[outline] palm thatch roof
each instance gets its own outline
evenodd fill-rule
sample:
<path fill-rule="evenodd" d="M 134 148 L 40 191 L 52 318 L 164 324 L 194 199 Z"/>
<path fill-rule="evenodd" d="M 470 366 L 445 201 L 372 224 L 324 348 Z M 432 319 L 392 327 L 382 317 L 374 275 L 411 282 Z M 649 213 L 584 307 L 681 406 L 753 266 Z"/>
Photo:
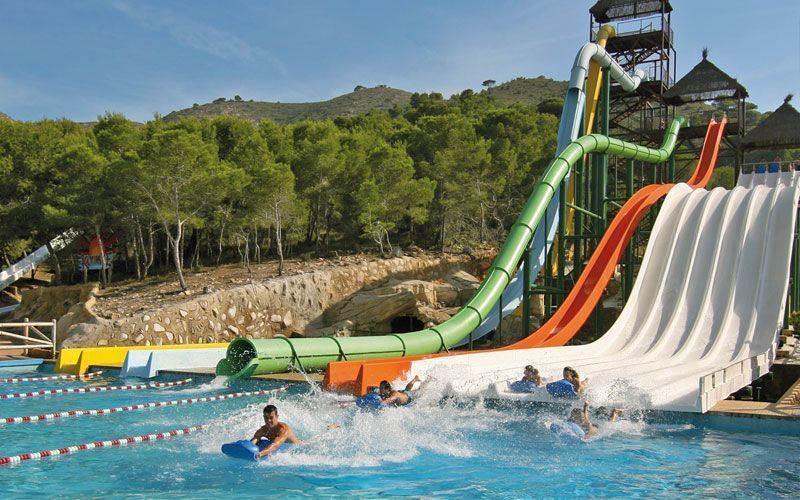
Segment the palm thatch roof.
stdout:
<path fill-rule="evenodd" d="M 613 20 L 617 21 L 630 18 L 661 13 L 663 8 L 665 12 L 671 12 L 672 8 L 668 0 L 599 0 L 589 9 L 596 22 L 605 23 Z"/>
<path fill-rule="evenodd" d="M 793 95 L 789 94 L 784 100 L 783 104 L 762 121 L 743 138 L 743 145 L 746 149 L 773 148 L 789 148 L 800 147 L 800 112 L 789 103 Z"/>
<path fill-rule="evenodd" d="M 674 85 L 662 95 L 668 104 L 678 104 L 719 99 L 743 99 L 749 95 L 747 91 L 737 80 L 721 70 L 707 59 L 708 49 L 703 49 L 702 60 Z"/>

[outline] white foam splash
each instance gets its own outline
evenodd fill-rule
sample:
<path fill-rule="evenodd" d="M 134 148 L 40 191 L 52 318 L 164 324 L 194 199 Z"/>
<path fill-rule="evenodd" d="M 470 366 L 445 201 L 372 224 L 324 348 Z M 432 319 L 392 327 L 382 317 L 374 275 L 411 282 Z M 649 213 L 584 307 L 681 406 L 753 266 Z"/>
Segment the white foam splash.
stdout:
<path fill-rule="evenodd" d="M 218 454 L 223 443 L 250 438 L 263 423 L 262 410 L 264 404 L 274 404 L 278 407 L 280 420 L 291 425 L 297 436 L 304 441 L 287 452 L 277 454 L 262 462 L 264 466 L 300 466 L 367 467 L 407 461 L 424 452 L 450 456 L 469 457 L 479 452 L 479 442 L 472 438 L 475 432 L 496 433 L 504 424 L 526 418 L 513 412 L 492 410 L 479 403 L 442 400 L 442 384 L 430 383 L 414 395 L 414 405 L 373 411 L 358 410 L 353 404 L 347 404 L 352 398 L 326 393 L 311 393 L 291 396 L 283 394 L 257 404 L 253 404 L 208 423 L 206 432 L 192 439 L 200 452 Z"/>

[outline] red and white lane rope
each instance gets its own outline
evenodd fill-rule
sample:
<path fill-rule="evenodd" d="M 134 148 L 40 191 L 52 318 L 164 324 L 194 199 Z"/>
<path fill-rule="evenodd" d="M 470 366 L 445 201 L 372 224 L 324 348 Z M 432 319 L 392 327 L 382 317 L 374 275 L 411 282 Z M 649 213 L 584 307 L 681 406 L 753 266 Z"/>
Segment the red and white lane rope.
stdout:
<path fill-rule="evenodd" d="M 5 399 L 34 397 L 44 395 L 72 393 L 85 393 L 111 391 L 132 390 L 169 387 L 183 385 L 193 380 L 190 378 L 178 381 L 120 386 L 105 386 L 81 388 L 72 388 L 54 389 L 10 394 L 0 395 L 0 399 Z"/>
<path fill-rule="evenodd" d="M 86 379 L 96 377 L 102 374 L 102 371 L 97 371 L 84 374 L 74 375 L 61 375 L 42 377 L 16 378 L 0 378 L 0 383 L 13 383 L 39 381 L 60 380 L 69 380 Z"/>
<path fill-rule="evenodd" d="M 167 432 L 124 438 L 96 442 L 72 446 L 51 450 L 0 458 L 0 465 L 17 463 L 28 460 L 34 460 L 46 457 L 70 454 L 76 452 L 100 448 L 120 446 L 126 446 L 129 444 L 168 439 L 175 436 L 185 435 L 203 428 L 202 424 L 197 426 Z"/>
<path fill-rule="evenodd" d="M 241 397 L 258 396 L 277 393 L 288 390 L 288 385 L 277 389 L 234 393 L 214 396 L 159 402 L 153 402 L 115 408 L 84 410 L 65 411 L 39 415 L 0 418 L 0 424 L 13 423 L 28 423 L 67 417 L 90 415 L 103 415 L 129 411 L 140 410 L 149 408 L 191 404 L 201 402 L 207 402 L 237 398 Z"/>

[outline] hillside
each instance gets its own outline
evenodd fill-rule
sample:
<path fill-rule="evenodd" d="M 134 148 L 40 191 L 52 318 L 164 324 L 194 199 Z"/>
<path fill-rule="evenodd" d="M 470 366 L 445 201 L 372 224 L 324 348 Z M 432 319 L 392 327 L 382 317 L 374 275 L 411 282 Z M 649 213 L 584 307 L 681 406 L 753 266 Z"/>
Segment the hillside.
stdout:
<path fill-rule="evenodd" d="M 518 103 L 536 105 L 552 97 L 557 97 L 562 98 L 565 96 L 568 82 L 549 79 L 543 76 L 535 78 L 518 78 L 498 85 L 490 89 L 482 91 L 482 93 L 488 93 L 496 99 L 499 103 L 508 104 Z"/>
<path fill-rule="evenodd" d="M 14 121 L 11 117 L 1 112 L 0 113 L 0 120 Z"/>
<path fill-rule="evenodd" d="M 290 103 L 226 100 L 199 105 L 164 115 L 164 120 L 176 120 L 182 117 L 213 117 L 221 115 L 232 115 L 255 121 L 269 119 L 279 123 L 289 123 L 305 120 L 321 120 L 366 113 L 374 109 L 392 109 L 395 105 L 404 106 L 409 103 L 412 94 L 407 91 L 385 87 L 362 88 L 353 92 L 339 96 L 327 101 L 303 103 Z"/>
<path fill-rule="evenodd" d="M 333 119 L 337 117 L 358 115 L 374 109 L 390 109 L 397 105 L 402 107 L 408 104 L 412 93 L 403 90 L 386 87 L 363 88 L 327 101 L 303 103 L 287 103 L 218 99 L 214 102 L 195 106 L 172 112 L 164 116 L 165 120 L 176 120 L 182 117 L 213 117 L 223 115 L 236 116 L 254 121 L 269 119 L 279 123 L 290 123 L 308 119 L 313 120 Z M 501 104 L 521 103 L 526 104 L 537 104 L 551 97 L 563 97 L 566 91 L 567 82 L 553 80 L 541 76 L 536 78 L 518 78 L 481 92 L 491 94 Z"/>

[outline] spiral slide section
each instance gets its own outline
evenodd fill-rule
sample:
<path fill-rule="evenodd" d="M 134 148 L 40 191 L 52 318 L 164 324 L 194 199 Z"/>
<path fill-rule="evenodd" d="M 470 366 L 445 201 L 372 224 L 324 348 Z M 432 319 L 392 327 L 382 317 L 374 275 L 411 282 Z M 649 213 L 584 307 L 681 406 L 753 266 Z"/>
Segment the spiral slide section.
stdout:
<path fill-rule="evenodd" d="M 543 326 L 526 338 L 517 343 L 498 350 L 510 350 L 546 346 L 563 345 L 576 335 L 598 303 L 639 222 L 647 213 L 650 207 L 665 196 L 674 184 L 647 186 L 634 194 L 615 217 L 572 290 L 556 313 Z M 326 387 L 332 390 L 345 390 L 360 394 L 381 381 L 401 378 L 411 370 L 412 362 L 424 356 L 413 357 L 331 363 L 326 374 Z M 710 178 L 715 164 L 727 119 L 723 118 L 719 124 L 713 120 L 709 123 L 700 158 L 694 173 L 688 182 L 688 187 L 697 188 L 705 186 Z M 466 352 L 437 354 L 429 357 L 439 357 L 465 355 Z"/>
<path fill-rule="evenodd" d="M 730 394 L 767 372 L 775 356 L 775 347 L 784 312 L 800 184 L 797 172 L 757 174 L 745 179 L 753 187 L 738 186 L 729 192 L 721 188 L 708 191 L 679 184 L 670 191 L 657 219 L 631 298 L 610 330 L 600 340 L 584 346 L 525 349 L 414 361 L 409 372 L 426 376 L 445 366 L 459 374 L 449 389 L 458 394 L 537 401 L 551 400 L 544 389 L 527 395 L 509 392 L 508 381 L 519 377 L 525 364 L 534 364 L 543 374 L 557 375 L 566 364 L 577 369 L 581 376 L 590 378 L 588 397 L 598 404 L 676 411 L 705 412 Z"/>

